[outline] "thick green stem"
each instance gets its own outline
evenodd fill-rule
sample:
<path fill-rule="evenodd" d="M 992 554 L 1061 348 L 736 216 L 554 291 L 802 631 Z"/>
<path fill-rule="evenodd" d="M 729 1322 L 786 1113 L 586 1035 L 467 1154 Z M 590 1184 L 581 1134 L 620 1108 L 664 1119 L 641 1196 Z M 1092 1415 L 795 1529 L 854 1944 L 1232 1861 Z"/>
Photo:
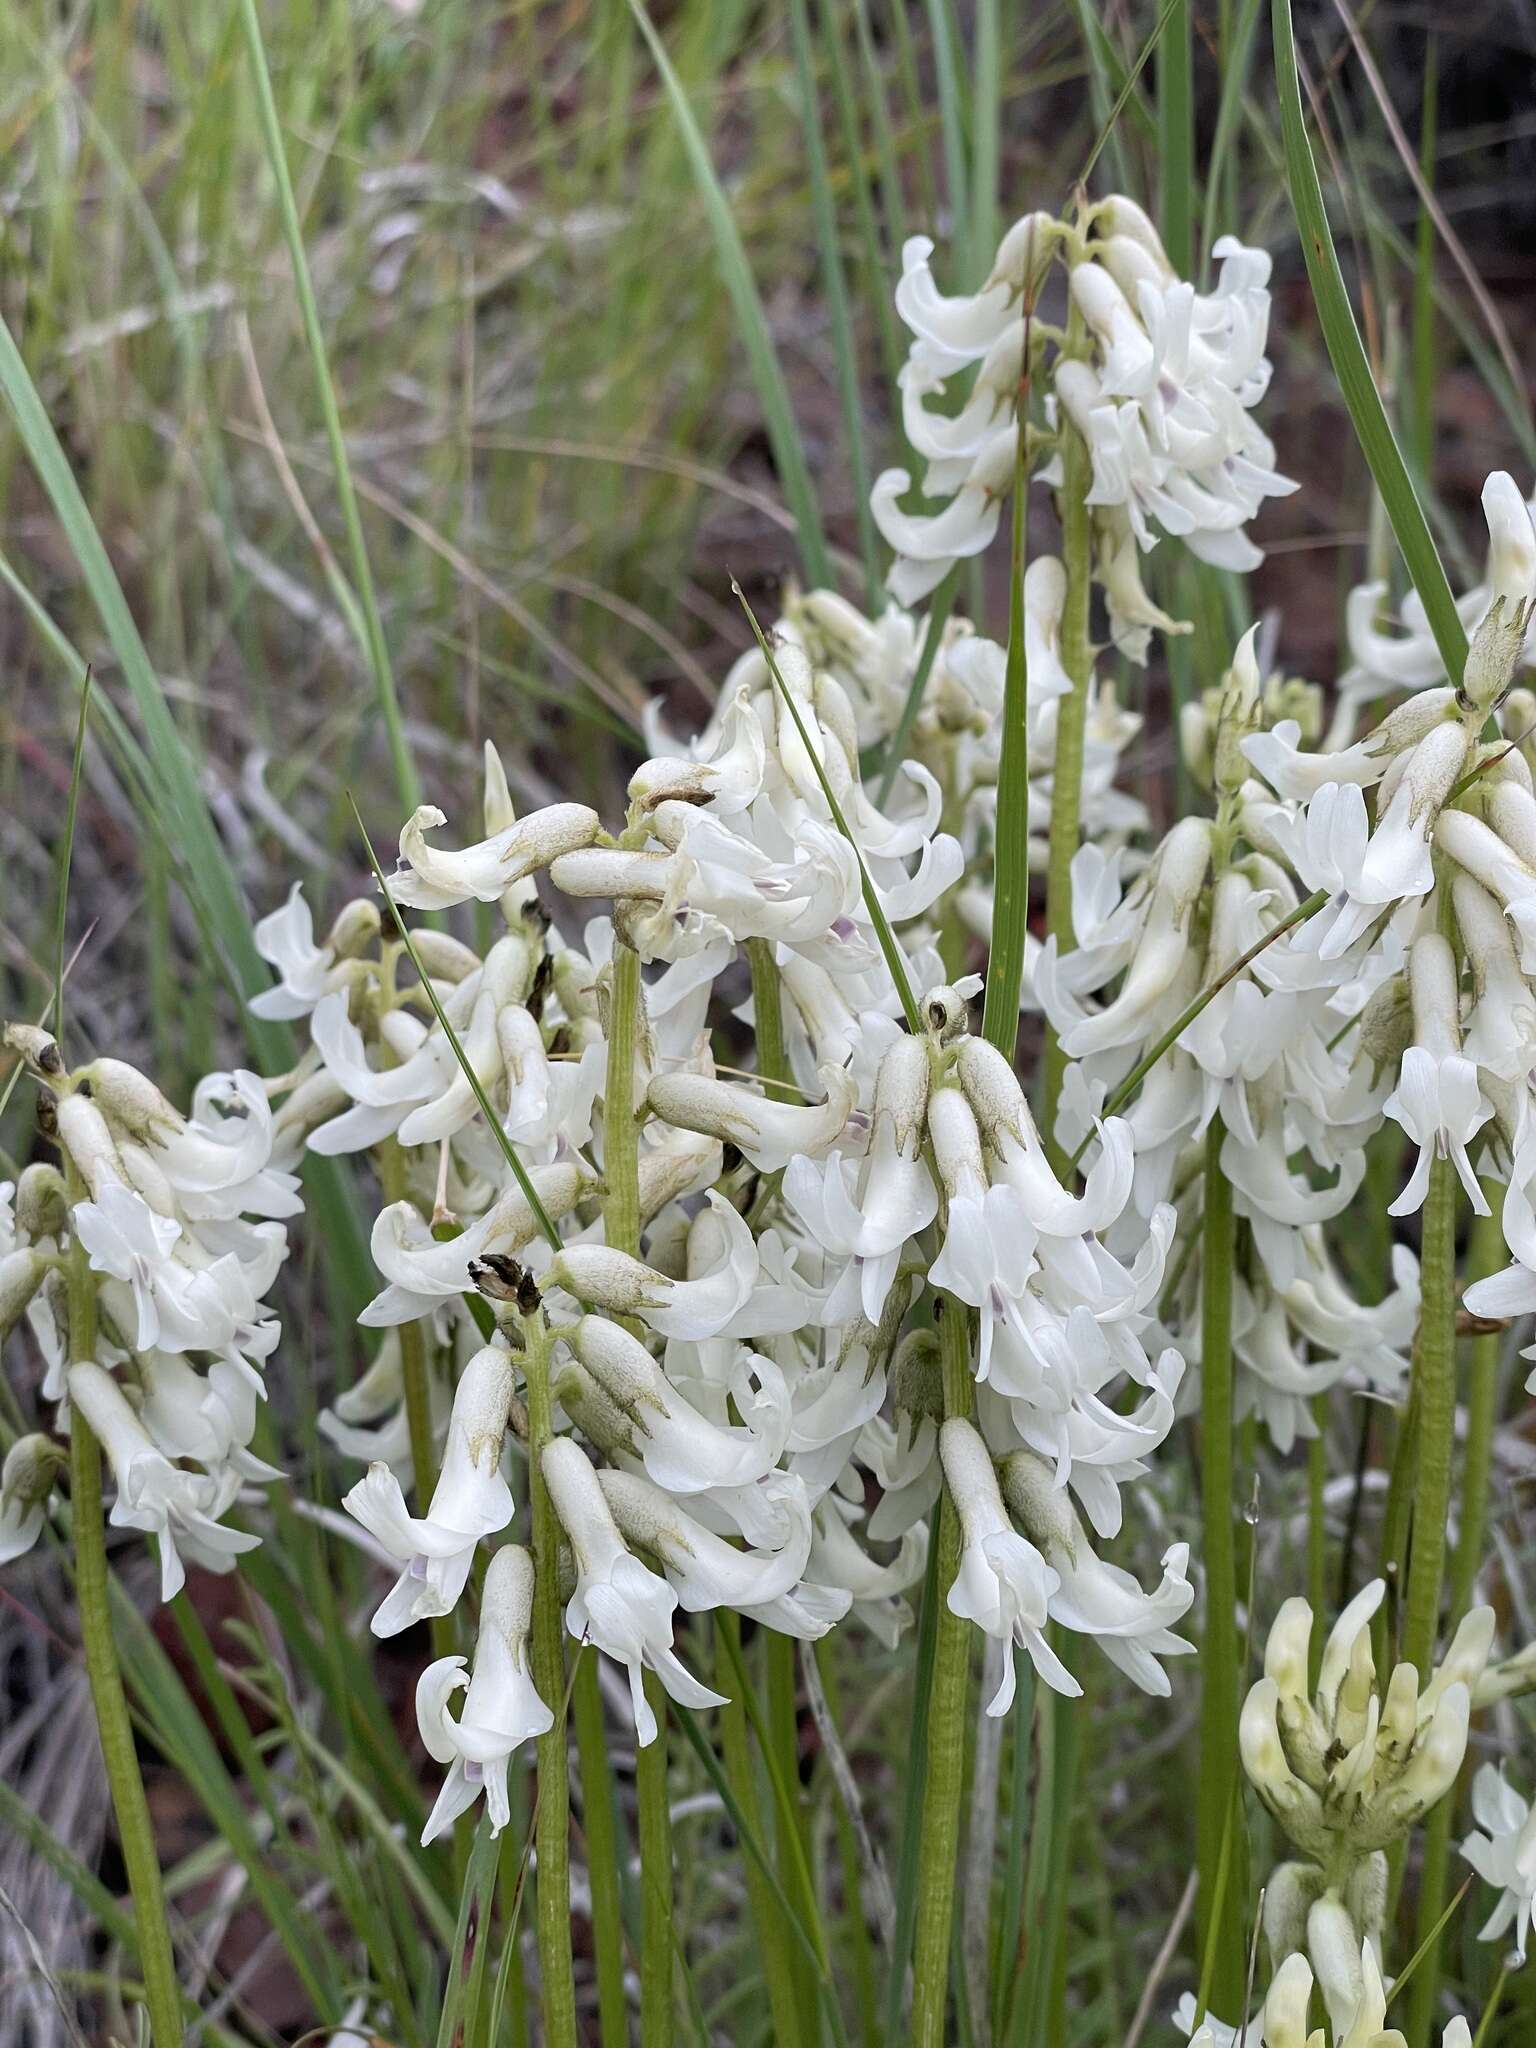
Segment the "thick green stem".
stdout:
<path fill-rule="evenodd" d="M 588 1874 L 602 2048 L 624 2048 L 627 2039 L 618 1836 L 610 1764 L 603 1719 L 596 1652 L 580 1657 L 573 1682 L 572 1703 L 582 1787 L 582 1824 Z"/>
<path fill-rule="evenodd" d="M 531 1639 L 531 1670 L 538 1692 L 555 1717 L 551 1728 L 537 1739 L 536 1876 L 536 1927 L 540 1961 L 545 2048 L 576 2048 L 577 2030 L 570 1933 L 568 1750 L 563 1638 L 558 1581 L 559 1526 L 542 1472 L 542 1452 L 553 1436 L 550 1361 L 552 1341 L 541 1313 L 524 1319 L 530 1486 L 535 1584 Z"/>
<path fill-rule="evenodd" d="M 1487 1506 L 1495 1425 L 1500 1342 L 1497 1330 L 1477 1336 L 1468 1347 L 1470 1368 L 1458 1538 L 1451 1565 L 1447 1625 L 1455 1627 L 1471 1605 L 1487 1527 Z M 1453 1790 L 1431 1811 L 1426 1828 L 1415 1929 L 1416 1946 L 1423 1946 L 1443 1911 L 1457 1798 Z M 1412 2048 L 1424 2048 L 1431 2038 L 1438 1999 L 1442 1935 L 1425 1952 L 1414 1976 L 1406 2032 Z M 1506 1256 L 1498 1205 L 1502 1190 L 1484 1183 L 1491 1214 L 1478 1219 L 1471 1234 L 1467 1278 L 1473 1281 L 1501 1268 Z"/>
<path fill-rule="evenodd" d="M 1075 946 L 1070 869 L 1079 845 L 1085 732 L 1093 662 L 1089 628 L 1092 563 L 1091 517 L 1086 500 L 1091 484 L 1091 465 L 1087 445 L 1076 431 L 1067 427 L 1062 437 L 1063 482 L 1060 501 L 1066 592 L 1061 628 L 1061 660 L 1073 688 L 1058 704 L 1053 767 L 1047 879 L 1046 927 L 1061 954 Z M 1065 1161 L 1055 1137 L 1056 1110 L 1067 1063 L 1055 1031 L 1047 1030 L 1045 1050 L 1044 1132 L 1052 1162 L 1059 1172 Z"/>
<path fill-rule="evenodd" d="M 100 1742 L 134 1909 L 145 2002 L 154 2048 L 176 2048 L 183 2038 L 181 2002 L 158 1856 L 112 1632 L 104 1526 L 100 1446 L 78 1407 L 72 1414 L 70 1445 L 72 1533 L 79 1625 Z M 97 1344 L 95 1294 L 83 1247 L 75 1245 L 67 1268 L 70 1356 L 76 1362 L 92 1361 Z M 78 1199 L 83 1190 L 72 1184 L 71 1194 Z"/>
<path fill-rule="evenodd" d="M 1235 1226 L 1231 1189 L 1220 1162 L 1225 1127 L 1214 1116 L 1206 1137 L 1202 1252 L 1201 1351 L 1201 1473 L 1206 1592 L 1197 1813 L 1198 1925 L 1203 1954 L 1215 1956 L 1211 1995 L 1213 2010 L 1223 2015 L 1239 2011 L 1244 1991 L 1243 1885 L 1238 1880 L 1237 1752 L 1236 1747 L 1239 1683 L 1234 1528 L 1232 1315 Z M 1223 1871 L 1223 1836 L 1232 1832 Z"/>
<path fill-rule="evenodd" d="M 1439 1625 L 1451 1487 L 1455 1404 L 1456 1220 L 1458 1181 L 1453 1163 L 1447 1158 L 1434 1159 L 1423 1216 L 1421 1255 L 1421 1313 L 1413 1364 L 1413 1402 L 1416 1413 L 1415 1477 L 1402 1649 L 1402 1658 L 1416 1666 L 1423 1684 L 1432 1670 Z"/>
<path fill-rule="evenodd" d="M 608 1025 L 608 1047 L 603 1104 L 603 1211 L 606 1242 L 612 1247 L 638 1257 L 640 1233 L 638 1182 L 638 1130 L 634 1098 L 635 1055 L 642 1022 L 641 964 L 638 955 L 616 932 L 611 971 Z"/>
<path fill-rule="evenodd" d="M 913 1956 L 913 2003 L 909 2042 L 916 2048 L 940 2048 L 945 2039 L 954 1901 L 961 1823 L 971 1642 L 969 1624 L 949 1610 L 947 1603 L 937 1608 L 934 1662 L 929 1706 L 927 1764 L 917 1888 L 918 1904 Z M 949 1296 L 938 1302 L 945 1417 L 968 1416 L 973 1402 L 968 1314 L 963 1305 Z M 936 1596 L 946 1597 L 959 1569 L 962 1539 L 958 1515 L 946 1487 L 941 1494 L 938 1514 Z"/>

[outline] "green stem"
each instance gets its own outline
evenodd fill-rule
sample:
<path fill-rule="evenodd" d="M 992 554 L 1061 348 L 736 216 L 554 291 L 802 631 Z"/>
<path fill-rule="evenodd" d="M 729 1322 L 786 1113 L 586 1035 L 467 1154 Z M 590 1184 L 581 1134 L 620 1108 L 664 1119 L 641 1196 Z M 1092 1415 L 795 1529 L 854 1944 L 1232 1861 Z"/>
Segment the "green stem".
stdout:
<path fill-rule="evenodd" d="M 535 1584 L 531 1639 L 532 1673 L 537 1690 L 555 1717 L 552 1727 L 537 1739 L 536 1874 L 536 1929 L 540 1959 L 545 2048 L 575 2048 L 578 2042 L 570 1931 L 568 1751 L 563 1636 L 558 1583 L 559 1524 L 542 1475 L 542 1452 L 553 1436 L 550 1360 L 552 1339 L 540 1312 L 524 1319 L 530 1487 Z"/>
<path fill-rule="evenodd" d="M 673 2032 L 672 1896 L 673 1876 L 667 1774 L 667 1695 L 648 1671 L 643 1682 L 659 1728 L 654 1741 L 636 1751 L 637 1816 L 642 1892 L 641 1969 L 641 2037 L 645 2048 L 667 2048 Z M 634 1097 L 635 1053 L 644 1022 L 641 965 L 637 952 L 616 932 L 609 993 L 608 1048 L 603 1105 L 604 1226 L 607 1244 L 634 1256 L 639 1255 L 638 1126 Z"/>
<path fill-rule="evenodd" d="M 1222 1842 L 1237 1795 L 1236 1742 L 1239 1685 L 1234 1531 L 1232 1314 L 1235 1226 L 1231 1189 L 1220 1162 L 1225 1126 L 1214 1116 L 1206 1136 L 1202 1251 L 1201 1352 L 1201 1473 L 1206 1592 L 1197 1813 L 1198 1925 L 1203 1953 L 1216 1955 L 1211 1994 L 1214 2009 L 1223 2015 L 1237 2012 L 1243 1996 L 1244 1950 L 1240 1904 L 1244 1887 L 1233 1878 L 1231 1854 L 1223 1872 Z"/>
<path fill-rule="evenodd" d="M 1318 1394 L 1312 1398 L 1311 1411 L 1316 1433 L 1309 1441 L 1307 1455 L 1308 1491 L 1307 1566 L 1308 1599 L 1314 1616 L 1322 1615 L 1327 1603 L 1326 1578 L 1326 1532 L 1324 1492 L 1327 1473 L 1327 1449 L 1325 1431 L 1328 1403 L 1327 1394 Z M 1315 1629 L 1309 1660 L 1310 1683 L 1315 1686 L 1322 1648 L 1321 1631 Z"/>
<path fill-rule="evenodd" d="M 808 1842 L 799 1772 L 798 1691 L 794 1641 L 770 1630 L 765 1637 L 767 1727 L 778 1777 L 793 1803 L 789 1811 L 775 1808 L 776 1859 L 780 1884 L 807 1927 L 816 1924 L 816 1905 L 803 1879 L 808 1865 Z M 748 940 L 758 1070 L 768 1092 L 783 1097 L 789 1070 L 783 1027 L 782 990 L 771 941 Z M 802 2038 L 815 2038 L 819 1991 L 805 1952 L 797 1944 L 788 1958 Z"/>
<path fill-rule="evenodd" d="M 637 1815 L 642 1889 L 642 1932 L 640 1950 L 642 2048 L 669 2048 L 673 2038 L 673 1900 L 674 1888 L 667 1764 L 668 1695 L 657 1679 L 649 1670 L 644 1675 L 645 1694 L 658 1723 L 654 1742 L 636 1750 Z"/>
<path fill-rule="evenodd" d="M 734 1797 L 760 1843 L 765 1837 L 759 1791 L 749 1743 L 747 1711 L 737 1673 L 746 1669 L 740 1654 L 740 1620 L 733 1610 L 720 1609 L 715 1616 L 717 1635 L 716 1686 L 728 1701 L 720 1711 L 724 1764 Z M 784 1912 L 767 1877 L 753 1855 L 744 1856 L 744 1872 L 772 2019 L 773 2038 L 781 2044 L 799 2039 L 801 2016 L 796 1994 L 795 1957 L 798 1946 L 787 1930 Z"/>
<path fill-rule="evenodd" d="M 954 1901 L 961 1822 L 971 1641 L 969 1624 L 949 1610 L 947 1603 L 936 1608 L 936 1638 L 929 1708 L 927 1762 L 917 1888 L 918 1904 L 913 1956 L 913 2003 L 909 2042 L 916 2048 L 940 2048 L 945 2039 Z M 949 1296 L 938 1302 L 945 1417 L 969 1415 L 972 1401 L 969 1320 L 964 1306 Z M 962 1551 L 959 1518 L 946 1487 L 939 1503 L 935 1596 L 946 1597 L 958 1571 Z"/>
<path fill-rule="evenodd" d="M 788 1086 L 789 1068 L 784 1036 L 781 985 L 771 941 L 762 939 L 747 940 L 746 948 L 750 970 L 758 1070 L 767 1093 L 777 1099 L 794 1100 L 794 1090 Z"/>
<path fill-rule="evenodd" d="M 1063 435 L 1063 483 L 1060 502 L 1066 593 L 1061 629 L 1061 660 L 1073 688 L 1058 704 L 1053 767 L 1047 878 L 1046 928 L 1063 954 L 1075 946 L 1070 869 L 1080 840 L 1081 792 L 1088 700 L 1093 665 L 1089 626 L 1092 561 L 1091 517 L 1086 500 L 1091 484 L 1091 465 L 1086 442 L 1070 428 Z M 1043 1124 L 1049 1156 L 1059 1173 L 1066 1162 L 1055 1138 L 1056 1113 L 1067 1062 L 1054 1029 L 1046 1032 Z"/>
<path fill-rule="evenodd" d="M 582 1823 L 588 1872 L 602 2048 L 623 2048 L 627 2040 L 618 1837 L 612 1785 L 612 1773 L 604 1727 L 596 1653 L 581 1656 L 573 1681 L 572 1702 L 582 1788 Z"/>
<path fill-rule="evenodd" d="M 1460 1526 L 1450 1574 L 1447 1626 L 1455 1628 L 1471 1604 L 1487 1526 L 1487 1507 L 1495 1425 L 1500 1344 L 1497 1331 L 1476 1336 L 1469 1345 L 1470 1372 L 1467 1394 L 1467 1426 L 1460 1500 Z M 1412 2048 L 1422 2048 L 1430 2039 L 1437 2009 L 1443 1932 L 1430 1938 L 1443 1911 L 1457 1798 L 1453 1790 L 1430 1813 L 1426 1829 L 1416 1920 L 1416 1944 L 1425 1948 L 1412 1987 L 1406 2032 Z M 1467 1277 L 1473 1281 L 1501 1268 L 1506 1256 L 1498 1205 L 1501 1190 L 1486 1183 L 1483 1191 L 1490 1204 L 1490 1215 L 1478 1218 L 1471 1233 Z"/>
<path fill-rule="evenodd" d="M 603 1213 L 607 1245 L 638 1257 L 640 1246 L 638 1179 L 638 1128 L 634 1098 L 635 1052 L 642 1019 L 641 963 L 638 955 L 616 932 L 611 968 L 608 1027 L 608 1048 L 603 1103 Z"/>
<path fill-rule="evenodd" d="M 1423 1217 L 1421 1256 L 1421 1314 L 1413 1365 L 1412 1396 L 1416 1412 L 1416 1461 L 1402 1656 L 1417 1667 L 1422 1685 L 1430 1675 L 1438 1635 L 1451 1487 L 1455 1396 L 1456 1233 L 1457 1177 L 1450 1159 L 1434 1159 Z"/>
<path fill-rule="evenodd" d="M 181 2003 L 158 1856 L 112 1632 L 104 1526 L 100 1446 L 78 1407 L 72 1415 L 70 1442 L 72 1534 L 79 1624 L 101 1747 L 134 1909 L 144 1994 L 154 2048 L 176 2048 L 183 2038 Z M 82 1363 L 93 1359 L 96 1347 L 96 1298 L 83 1247 L 72 1249 L 67 1275 L 71 1358 Z M 71 1195 L 78 1199 L 82 1192 L 70 1167 Z"/>

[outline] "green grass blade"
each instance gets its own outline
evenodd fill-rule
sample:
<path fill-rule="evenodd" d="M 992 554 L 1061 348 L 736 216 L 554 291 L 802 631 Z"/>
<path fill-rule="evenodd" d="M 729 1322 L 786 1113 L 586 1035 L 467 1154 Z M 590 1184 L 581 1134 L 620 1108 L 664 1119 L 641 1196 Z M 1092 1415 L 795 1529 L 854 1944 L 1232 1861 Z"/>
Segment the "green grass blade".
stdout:
<path fill-rule="evenodd" d="M 882 585 L 874 524 L 870 506 L 870 484 L 854 328 L 840 249 L 825 148 L 807 0 L 789 0 L 790 27 L 801 106 L 812 210 L 831 325 L 860 548 L 871 610 L 878 610 Z"/>
<path fill-rule="evenodd" d="M 1195 195 L 1192 54 L 1189 0 L 1175 0 L 1160 38 L 1156 76 L 1161 184 L 1161 231 L 1165 248 L 1175 272 L 1186 279 L 1194 275 L 1194 235 Z"/>
<path fill-rule="evenodd" d="M 930 39 L 939 103 L 941 147 L 945 172 L 945 186 L 950 216 L 962 234 L 969 215 L 968 182 L 966 156 L 966 118 L 962 98 L 962 76 L 957 49 L 958 35 L 947 0 L 926 0 Z M 967 286 L 980 281 L 967 278 Z"/>
<path fill-rule="evenodd" d="M 399 703 L 344 439 L 334 385 L 309 268 L 255 0 L 240 0 L 240 19 L 256 89 L 258 123 L 275 184 L 284 239 L 288 249 L 305 338 L 313 372 L 347 540 L 353 582 L 365 630 L 364 645 L 387 738 L 400 804 L 409 813 L 420 803 L 420 786 L 405 737 Z"/>
<path fill-rule="evenodd" d="M 1378 391 L 1351 306 L 1329 225 L 1303 108 L 1290 0 L 1272 0 L 1274 51 L 1286 172 L 1306 265 L 1327 349 L 1351 418 L 1411 580 L 1419 596 L 1449 677 L 1461 678 L 1468 644 L 1446 575 Z"/>
<path fill-rule="evenodd" d="M 831 574 L 817 498 L 801 444 L 789 394 L 736 222 L 714 169 L 709 150 L 667 51 L 641 0 L 630 0 L 632 11 L 649 48 L 678 127 L 712 235 L 722 279 L 731 301 L 763 410 L 765 426 L 785 500 L 795 520 L 804 572 L 812 586 L 829 586 Z"/>
<path fill-rule="evenodd" d="M 972 98 L 973 120 L 971 190 L 970 276 L 978 285 L 988 274 L 999 237 L 1000 116 L 1005 77 L 1001 46 L 1000 0 L 977 0 L 974 34 Z"/>
<path fill-rule="evenodd" d="M 1228 186 L 1228 164 L 1247 103 L 1254 44 L 1261 0 L 1241 0 L 1224 60 L 1216 123 L 1207 164 L 1201 241 L 1203 260 L 1209 265 L 1211 249 L 1221 228 L 1218 211 Z"/>
<path fill-rule="evenodd" d="M 63 835 L 58 855 L 57 898 L 55 928 L 52 1027 L 55 1037 L 62 1046 L 65 1021 L 64 996 L 65 964 L 70 877 L 91 692 L 91 678 L 88 668 L 83 676 Z"/>

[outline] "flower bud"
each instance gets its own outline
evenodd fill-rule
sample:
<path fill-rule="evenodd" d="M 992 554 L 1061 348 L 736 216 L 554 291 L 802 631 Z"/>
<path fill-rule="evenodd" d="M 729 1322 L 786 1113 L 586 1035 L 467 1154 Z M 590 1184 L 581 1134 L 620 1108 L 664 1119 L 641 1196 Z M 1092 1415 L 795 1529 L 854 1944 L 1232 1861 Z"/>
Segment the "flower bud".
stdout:
<path fill-rule="evenodd" d="M 906 1034 L 894 1041 L 883 1057 L 876 1074 L 871 1129 L 877 1129 L 884 1120 L 890 1119 L 896 1150 L 904 1156 L 914 1157 L 921 1146 L 930 1087 L 930 1065 L 927 1045 L 921 1040 Z"/>
<path fill-rule="evenodd" d="M 50 1271 L 48 1258 L 33 1248 L 24 1245 L 0 1257 L 0 1336 L 7 1334 L 20 1318 Z"/>
<path fill-rule="evenodd" d="M 64 1180 L 57 1168 L 47 1162 L 34 1162 L 22 1171 L 16 1186 L 15 1212 L 18 1231 L 24 1238 L 34 1241 L 58 1236 L 65 1227 L 66 1205 Z"/>
<path fill-rule="evenodd" d="M 1350 2026 L 1364 1988 L 1360 1936 L 1340 1896 L 1329 1891 L 1309 1909 L 1307 1928 L 1307 1949 L 1335 2036 L 1342 2038 Z"/>
<path fill-rule="evenodd" d="M 126 1178 L 113 1135 L 101 1111 L 90 1097 L 79 1091 L 59 1098 L 57 1105 L 57 1133 L 60 1144 L 93 1194 L 97 1193 L 102 1180 Z"/>
<path fill-rule="evenodd" d="M 336 916 L 326 940 L 326 946 L 338 960 L 352 960 L 361 958 L 371 951 L 378 941 L 382 927 L 381 907 L 370 898 L 356 898 L 343 906 Z M 418 950 L 423 940 L 434 935 L 425 931 L 415 936 Z"/>
<path fill-rule="evenodd" d="M 1221 694 L 1214 757 L 1214 783 L 1218 795 L 1235 795 L 1250 778 L 1251 770 L 1242 750 L 1242 742 L 1256 728 L 1260 683 L 1255 647 L 1258 628 L 1254 625 L 1241 638 Z"/>
<path fill-rule="evenodd" d="M 633 1419 L 576 1359 L 564 1361 L 554 1378 L 552 1390 L 557 1401 L 586 1438 L 608 1458 L 626 1455 L 639 1459 L 642 1445 Z"/>
<path fill-rule="evenodd" d="M 181 1129 L 184 1120 L 151 1079 L 127 1062 L 103 1056 L 75 1075 L 77 1085 L 89 1083 L 89 1091 L 108 1119 L 138 1138 L 162 1139 Z"/>
<path fill-rule="evenodd" d="M 647 852 L 590 846 L 561 855 L 550 863 L 550 881 L 564 894 L 581 898 L 605 898 L 663 903 L 678 873 L 676 858 L 671 852 Z"/>
<path fill-rule="evenodd" d="M 1414 1040 L 1413 1013 L 1407 978 L 1399 974 L 1391 977 L 1372 992 L 1361 1013 L 1360 1041 L 1363 1052 L 1379 1067 L 1396 1067 Z"/>
<path fill-rule="evenodd" d="M 1277 1866 L 1264 1890 L 1263 1909 L 1263 1930 L 1272 1956 L 1290 1956 L 1304 1948 L 1308 1913 L 1325 1888 L 1325 1875 L 1317 1865 L 1309 1862 L 1286 1861 Z"/>
<path fill-rule="evenodd" d="M 944 1409 L 940 1352 L 937 1338 L 931 1330 L 919 1329 L 908 1332 L 900 1341 L 889 1373 L 888 1384 L 894 1412 L 942 1421 Z"/>
<path fill-rule="evenodd" d="M 34 1432 L 15 1439 L 0 1468 L 0 1563 L 8 1562 L 30 1550 L 40 1532 L 48 1499 L 67 1458 L 61 1448 L 44 1434 Z"/>
<path fill-rule="evenodd" d="M 412 934 L 413 945 L 422 968 L 435 982 L 458 984 L 482 966 L 481 958 L 472 949 L 446 933 L 423 927 Z"/>
<path fill-rule="evenodd" d="M 938 1172 L 949 1198 L 984 1196 L 987 1182 L 977 1119 L 963 1090 L 953 1085 L 935 1088 L 928 1104 L 928 1128 Z"/>
<path fill-rule="evenodd" d="M 1313 1973 L 1305 1955 L 1299 1951 L 1287 1954 L 1272 1982 L 1263 2007 L 1263 2040 L 1266 2048 L 1306 2048 L 1308 2008 L 1313 1986 Z"/>
<path fill-rule="evenodd" d="M 33 1072 L 51 1083 L 62 1077 L 65 1071 L 63 1056 L 54 1037 L 39 1027 L 21 1023 L 9 1023 L 4 1026 L 3 1042 L 6 1047 L 16 1052 Z"/>
<path fill-rule="evenodd" d="M 1278 1690 L 1272 1678 L 1258 1680 L 1248 1693 L 1239 1718 L 1239 1747 L 1244 1770 L 1265 1803 L 1299 1848 L 1316 1853 L 1327 1841 L 1322 1806 L 1315 1791 L 1294 1774 L 1287 1759 L 1278 1726 Z"/>

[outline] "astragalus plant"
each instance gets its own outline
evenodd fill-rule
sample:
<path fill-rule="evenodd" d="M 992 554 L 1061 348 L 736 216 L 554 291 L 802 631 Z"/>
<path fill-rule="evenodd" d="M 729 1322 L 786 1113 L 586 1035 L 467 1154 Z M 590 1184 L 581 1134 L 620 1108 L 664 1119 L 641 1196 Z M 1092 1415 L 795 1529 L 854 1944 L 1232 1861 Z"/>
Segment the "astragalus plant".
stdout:
<path fill-rule="evenodd" d="M 1536 1676 L 1486 1519 L 1500 1367 L 1489 1333 L 1536 1310 L 1536 821 L 1524 652 L 1536 596 L 1536 530 L 1509 476 L 1487 481 L 1488 572 L 1462 605 L 1471 649 L 1447 676 L 1421 606 L 1387 631 L 1375 584 L 1350 603 L 1351 664 L 1332 695 L 1282 669 L 1250 626 L 1176 720 L 1192 804 L 1160 834 L 1128 777 L 1124 671 L 1182 633 L 1165 560 L 1233 575 L 1262 559 L 1251 528 L 1288 483 L 1267 432 L 1269 258 L 1226 237 L 1208 290 L 1180 278 L 1142 207 L 1120 194 L 1014 223 L 975 293 L 945 295 L 927 238 L 907 242 L 894 303 L 911 336 L 898 410 L 924 475 L 881 474 L 870 510 L 896 557 L 873 615 L 832 589 L 789 589 L 695 733 L 673 734 L 659 705 L 621 810 L 561 800 L 515 815 L 501 751 L 486 746 L 483 781 L 403 820 L 396 868 L 319 920 L 298 885 L 255 928 L 274 981 L 251 1008 L 300 1035 L 288 1072 L 209 1076 L 185 1116 L 138 1071 L 18 1025 L 10 1039 L 38 1087 L 40 1148 L 6 1208 L 0 1304 L 37 1402 L 5 1456 L 0 1542 L 15 1557 L 52 1529 L 71 1545 L 155 2048 L 183 2038 L 185 1999 L 111 1637 L 99 1455 L 112 1476 L 111 1525 L 151 1535 L 167 1600 L 191 1563 L 227 1572 L 258 1542 L 328 1534 L 356 1638 L 404 1638 L 416 1727 L 383 1730 L 417 1811 L 379 1827 L 413 1921 L 347 1947 L 342 2003 L 313 2017 L 341 2040 L 711 2040 L 1107 2041 L 1065 1986 L 1075 1829 L 1099 1839 L 1077 1753 L 1128 1726 L 1162 1770 L 1198 1697 L 1199 1739 L 1158 1823 L 1189 1842 L 1194 1939 L 1166 1945 L 1138 2029 L 1287 2048 L 1469 2040 L 1441 1987 L 1451 1837 L 1463 1826 L 1491 1941 L 1527 1942 L 1536 1872 L 1518 1703 Z M 327 1349 L 367 1360 L 317 1416 L 345 1510 L 287 1498 L 259 1406 L 288 1352 L 268 1302 L 289 1244 L 324 1226 L 297 1175 L 314 1158 L 356 1162 L 378 1291 Z M 702 1798 L 714 1818 L 721 1898 L 765 1988 L 762 2017 L 703 2018 L 683 1838 Z M 871 1671 L 910 1686 L 911 1738 L 863 1776 L 838 1730 Z M 1004 643 L 955 611 L 958 567 L 992 546 L 1009 512 L 1011 616 Z M 830 1868 L 802 1781 L 803 1700 L 842 1851 Z M 314 1773 L 321 1736 L 266 1694 L 297 1772 Z M 1391 1434 L 1390 1486 L 1362 1508 L 1371 1418 Z M 1324 1647 L 1311 1631 L 1337 1575 L 1347 1597 Z M 1458 1316 L 1477 1337 L 1472 1381 L 1458 1400 Z M 1475 1213 L 1476 1282 L 1461 1295 L 1461 1227 Z M 1031 497 L 1055 542 L 1025 561 Z M 1490 1753 L 1458 1805 L 1471 1744 Z"/>

